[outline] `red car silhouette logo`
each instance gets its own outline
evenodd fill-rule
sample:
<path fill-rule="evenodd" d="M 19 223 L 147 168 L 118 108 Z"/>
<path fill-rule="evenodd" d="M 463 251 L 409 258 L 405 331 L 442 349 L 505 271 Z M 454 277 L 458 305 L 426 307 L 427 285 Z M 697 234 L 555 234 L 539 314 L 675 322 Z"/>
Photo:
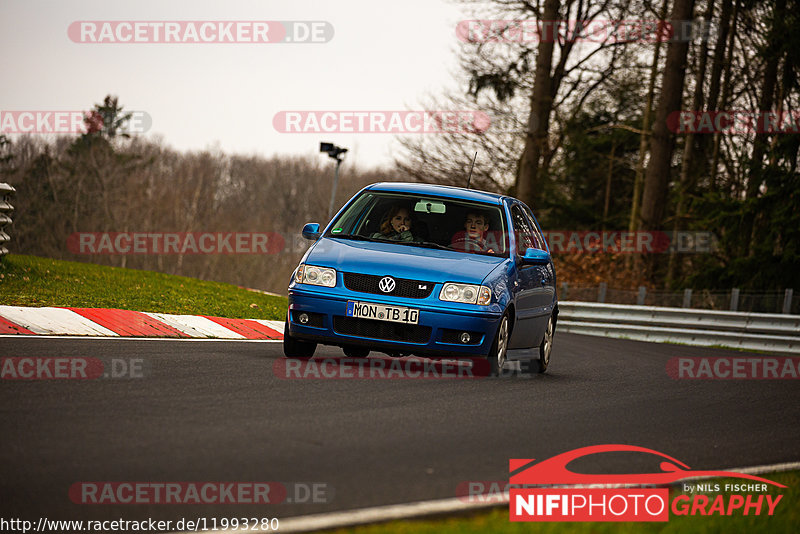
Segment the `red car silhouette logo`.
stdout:
<path fill-rule="evenodd" d="M 710 477 L 742 478 L 767 483 L 784 489 L 786 486 L 764 478 L 748 474 L 729 471 L 709 470 L 692 470 L 689 466 L 670 456 L 654 450 L 637 446 L 618 444 L 607 444 L 580 448 L 560 454 L 520 470 L 535 461 L 534 459 L 513 459 L 509 460 L 510 485 L 547 485 L 554 484 L 577 485 L 599 484 L 642 485 L 667 485 L 687 478 Z M 583 474 L 570 471 L 566 466 L 572 461 L 589 455 L 604 452 L 640 452 L 652 454 L 662 458 L 660 465 L 661 472 L 629 474 Z"/>

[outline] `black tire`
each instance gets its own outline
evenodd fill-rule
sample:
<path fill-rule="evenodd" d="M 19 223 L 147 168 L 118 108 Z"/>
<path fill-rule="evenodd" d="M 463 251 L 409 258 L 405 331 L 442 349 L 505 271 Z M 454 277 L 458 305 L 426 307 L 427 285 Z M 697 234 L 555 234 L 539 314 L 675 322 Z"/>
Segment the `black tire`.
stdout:
<path fill-rule="evenodd" d="M 302 359 L 309 359 L 313 356 L 318 343 L 301 341 L 291 336 L 289 332 L 288 320 L 287 319 L 284 329 L 283 348 L 285 356 L 289 358 Z"/>
<path fill-rule="evenodd" d="M 539 347 L 539 358 L 527 361 L 522 363 L 522 368 L 523 372 L 532 373 L 544 373 L 549 365 L 554 337 L 554 320 L 552 314 L 548 320 L 547 327 L 541 343 Z"/>
<path fill-rule="evenodd" d="M 350 358 L 367 358 L 370 353 L 369 349 L 365 347 L 355 346 L 347 346 L 343 347 L 343 351 L 346 356 Z"/>
<path fill-rule="evenodd" d="M 494 341 L 487 357 L 489 366 L 489 376 L 498 376 L 502 373 L 504 365 L 506 361 L 506 355 L 510 336 L 511 326 L 508 314 L 507 312 L 502 318 L 495 337 Z"/>

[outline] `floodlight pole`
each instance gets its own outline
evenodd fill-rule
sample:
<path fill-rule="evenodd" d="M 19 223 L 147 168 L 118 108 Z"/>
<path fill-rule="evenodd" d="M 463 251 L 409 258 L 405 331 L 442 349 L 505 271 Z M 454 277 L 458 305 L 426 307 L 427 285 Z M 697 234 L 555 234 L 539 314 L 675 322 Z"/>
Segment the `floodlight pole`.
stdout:
<path fill-rule="evenodd" d="M 328 218 L 329 222 L 332 219 L 337 189 L 339 176 L 339 168 L 342 161 L 341 156 L 334 157 L 336 160 L 335 175 L 330 203 L 329 208 Z"/>
<path fill-rule="evenodd" d="M 332 219 L 339 177 L 339 169 L 343 156 L 348 150 L 347 148 L 339 147 L 329 142 L 320 142 L 320 151 L 328 154 L 332 158 L 336 160 L 335 174 L 330 203 L 329 206 L 328 221 Z"/>

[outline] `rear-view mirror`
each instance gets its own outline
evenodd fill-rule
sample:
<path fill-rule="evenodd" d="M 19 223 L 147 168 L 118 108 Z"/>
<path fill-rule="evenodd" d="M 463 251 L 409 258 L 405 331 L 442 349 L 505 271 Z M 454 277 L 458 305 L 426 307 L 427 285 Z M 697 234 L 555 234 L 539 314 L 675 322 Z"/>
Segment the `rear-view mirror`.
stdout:
<path fill-rule="evenodd" d="M 302 236 L 309 240 L 317 240 L 320 236 L 320 227 L 319 223 L 308 223 L 303 226 L 302 232 Z"/>
<path fill-rule="evenodd" d="M 527 248 L 524 255 L 522 257 L 523 263 L 534 264 L 546 264 L 550 262 L 550 254 L 543 250 L 532 248 Z"/>

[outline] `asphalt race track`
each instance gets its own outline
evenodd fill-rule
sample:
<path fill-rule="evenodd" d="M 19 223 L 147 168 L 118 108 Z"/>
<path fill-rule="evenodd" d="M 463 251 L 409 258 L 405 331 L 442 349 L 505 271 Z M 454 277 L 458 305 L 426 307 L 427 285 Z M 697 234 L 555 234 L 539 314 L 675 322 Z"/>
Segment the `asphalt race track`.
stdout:
<path fill-rule="evenodd" d="M 541 376 L 465 380 L 313 379 L 277 379 L 272 366 L 282 355 L 281 343 L 4 338 L 0 338 L 2 357 L 57 356 L 142 359 L 145 371 L 143 378 L 83 380 L 0 380 L 1 434 L 0 505 L 3 517 L 65 519 L 122 519 L 198 517 L 288 517 L 321 512 L 452 497 L 463 481 L 507 481 L 509 458 L 546 458 L 582 446 L 610 443 L 634 444 L 664 452 L 696 469 L 734 468 L 800 460 L 800 380 L 675 380 L 666 375 L 667 360 L 679 356 L 717 356 L 758 357 L 751 353 L 600 338 L 557 333 L 550 371 Z M 326 501 L 267 505 L 89 505 L 70 502 L 69 486 L 80 481 L 274 481 L 324 484 Z M 611 454 L 586 467 L 597 472 L 631 472 L 640 467 Z M 338 349 L 320 348 L 316 356 L 342 356 Z"/>

